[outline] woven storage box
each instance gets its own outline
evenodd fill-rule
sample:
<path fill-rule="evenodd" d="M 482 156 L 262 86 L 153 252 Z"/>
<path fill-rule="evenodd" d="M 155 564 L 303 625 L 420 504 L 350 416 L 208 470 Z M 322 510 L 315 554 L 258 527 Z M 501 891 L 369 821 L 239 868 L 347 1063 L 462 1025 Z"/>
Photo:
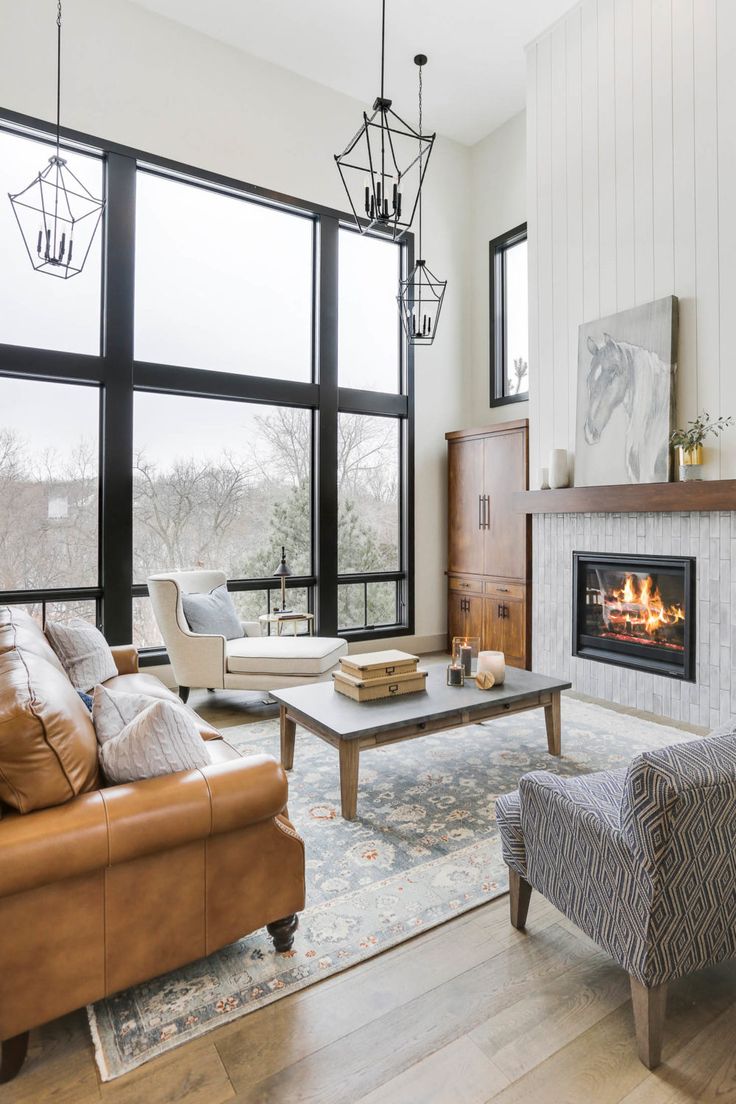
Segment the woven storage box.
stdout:
<path fill-rule="evenodd" d="M 404 674 L 417 671 L 419 657 L 397 650 L 391 649 L 382 651 L 344 657 L 340 661 L 341 671 L 355 678 L 365 682 L 375 679 L 389 678 L 399 674 Z"/>
<path fill-rule="evenodd" d="M 374 701 L 423 691 L 426 687 L 427 671 L 409 670 L 386 676 L 368 679 L 360 679 L 345 671 L 338 671 L 333 674 L 335 690 L 359 702 Z"/>

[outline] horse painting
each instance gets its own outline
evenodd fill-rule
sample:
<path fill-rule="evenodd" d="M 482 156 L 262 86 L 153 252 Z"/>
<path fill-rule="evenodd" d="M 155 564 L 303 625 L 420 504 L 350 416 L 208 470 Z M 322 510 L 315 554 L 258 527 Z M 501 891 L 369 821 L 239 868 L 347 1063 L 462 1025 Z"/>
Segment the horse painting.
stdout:
<path fill-rule="evenodd" d="M 670 306 L 675 300 L 669 299 L 621 315 L 609 321 L 619 321 L 616 337 L 592 324 L 581 328 L 578 388 L 578 426 L 575 471 L 578 485 L 667 482 L 670 470 L 669 435 L 671 431 L 673 392 L 673 358 L 670 347 L 657 341 L 639 343 L 644 334 L 641 324 L 621 325 L 629 314 L 641 316 L 643 310 Z"/>

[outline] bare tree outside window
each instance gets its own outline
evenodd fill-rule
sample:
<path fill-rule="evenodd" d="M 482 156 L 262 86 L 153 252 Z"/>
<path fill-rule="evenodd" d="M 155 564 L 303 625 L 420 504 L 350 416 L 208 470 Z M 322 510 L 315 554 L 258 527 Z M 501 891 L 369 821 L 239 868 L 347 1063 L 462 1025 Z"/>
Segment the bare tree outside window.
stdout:
<path fill-rule="evenodd" d="M 136 582 L 144 582 L 151 573 L 176 569 L 219 568 L 231 579 L 272 578 L 285 545 L 293 574 L 311 575 L 312 521 L 311 496 L 312 416 L 309 410 L 140 393 L 136 398 L 134 494 L 134 553 Z M 398 566 L 398 424 L 394 419 L 340 415 L 338 478 L 340 501 L 338 533 L 341 572 L 396 570 Z M 159 641 L 147 599 L 134 601 L 136 640 L 149 645 Z M 267 606 L 265 591 L 237 592 L 239 610 L 244 619 L 255 619 Z M 394 623 L 395 604 L 379 594 L 375 599 L 377 619 Z M 304 609 L 307 595 L 292 595 Z"/>
<path fill-rule="evenodd" d="M 97 388 L 5 378 L 0 380 L 0 591 L 97 586 L 98 579 L 98 442 L 99 392 Z"/>

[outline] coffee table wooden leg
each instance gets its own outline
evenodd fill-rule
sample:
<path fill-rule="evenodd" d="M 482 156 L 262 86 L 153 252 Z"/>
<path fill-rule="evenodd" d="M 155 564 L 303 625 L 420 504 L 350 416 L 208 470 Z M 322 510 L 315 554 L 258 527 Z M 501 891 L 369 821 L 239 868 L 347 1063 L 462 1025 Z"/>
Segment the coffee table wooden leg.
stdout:
<path fill-rule="evenodd" d="M 355 819 L 357 810 L 357 800 L 359 773 L 359 747 L 357 741 L 351 740 L 341 740 L 339 746 L 340 785 L 341 791 L 341 810 L 343 818 L 347 820 Z"/>
<path fill-rule="evenodd" d="M 559 691 L 552 693 L 551 702 L 544 706 L 548 746 L 549 755 L 561 756 L 561 696 Z"/>
<path fill-rule="evenodd" d="M 280 738 L 281 760 L 284 769 L 289 770 L 293 767 L 295 744 L 296 725 L 295 721 L 288 717 L 286 707 L 282 704 L 280 707 Z"/>

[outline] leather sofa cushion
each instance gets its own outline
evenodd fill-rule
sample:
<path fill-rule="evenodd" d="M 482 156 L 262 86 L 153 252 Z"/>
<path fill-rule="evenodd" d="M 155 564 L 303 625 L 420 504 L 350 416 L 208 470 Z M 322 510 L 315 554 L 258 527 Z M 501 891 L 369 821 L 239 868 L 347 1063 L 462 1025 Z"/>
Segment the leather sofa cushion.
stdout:
<path fill-rule="evenodd" d="M 106 681 L 103 685 L 110 690 L 150 697 L 160 698 L 181 704 L 179 697 L 167 687 L 155 676 L 140 672 L 133 674 L 119 675 Z M 202 738 L 208 740 L 220 738 L 220 733 L 190 709 L 189 711 Z"/>
<path fill-rule="evenodd" d="M 48 660 L 30 650 L 16 648 L 0 653 L 0 801 L 22 813 L 64 803 L 79 794 L 95 789 L 99 784 L 96 737 L 89 712 L 64 673 Z"/>
<path fill-rule="evenodd" d="M 338 638 L 299 636 L 247 637 L 226 642 L 226 661 L 228 673 L 267 674 L 286 676 L 311 676 L 323 674 L 329 671 L 347 651 L 347 643 Z"/>
<path fill-rule="evenodd" d="M 40 627 L 24 609 L 18 607 L 0 606 L 0 654 L 18 647 L 23 651 L 32 653 L 44 659 L 63 674 L 64 668 Z"/>

